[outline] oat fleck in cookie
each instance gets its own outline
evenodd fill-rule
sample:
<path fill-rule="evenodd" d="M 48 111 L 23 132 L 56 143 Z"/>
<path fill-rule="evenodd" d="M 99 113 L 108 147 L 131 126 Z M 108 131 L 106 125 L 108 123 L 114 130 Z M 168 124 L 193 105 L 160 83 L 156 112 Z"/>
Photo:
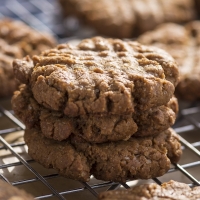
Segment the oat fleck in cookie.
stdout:
<path fill-rule="evenodd" d="M 100 193 L 99 198 L 97 199 L 102 200 L 151 200 L 196 200 L 200 199 L 200 188 L 199 186 L 192 188 L 190 188 L 187 184 L 171 180 L 171 181 L 163 183 L 161 186 L 155 183 L 146 184 L 134 187 L 134 188 L 126 190 L 118 190 L 108 191 Z"/>
<path fill-rule="evenodd" d="M 93 144 L 89 143 L 77 136 L 70 137 L 71 139 L 60 142 L 43 137 L 40 130 L 31 129 L 25 131 L 25 141 L 28 146 L 28 152 L 32 158 L 47 168 L 54 168 L 63 176 L 77 180 L 84 181 L 88 181 L 92 174 L 98 179 L 120 182 L 124 182 L 128 179 L 135 179 L 139 178 L 146 179 L 161 176 L 169 170 L 170 166 L 170 161 L 176 163 L 179 159 L 181 155 L 181 146 L 177 135 L 171 128 L 155 136 L 139 138 L 135 138 L 133 137 L 126 141 L 110 142 L 99 144 Z"/>
<path fill-rule="evenodd" d="M 29 194 L 22 190 L 18 189 L 18 188 L 11 185 L 1 180 L 0 181 L 0 199 L 3 200 L 34 200 L 34 198 Z"/>
<path fill-rule="evenodd" d="M 89 25 L 95 29 L 96 29 L 98 33 L 112 37 L 125 38 L 133 36 L 152 29 L 159 24 L 166 22 L 172 22 L 181 23 L 189 21 L 195 18 L 196 14 L 194 4 L 194 0 L 139 0 L 100 0 L 96 1 L 92 0 L 60 0 L 61 8 L 65 16 L 75 16 L 79 19 L 84 23 Z"/>
<path fill-rule="evenodd" d="M 191 100 L 189 101 L 200 99 L 200 40 L 200 21 L 192 21 L 183 26 L 176 24 L 171 23 L 163 24 L 159 26 L 154 30 L 145 33 L 138 38 L 138 41 L 146 45 L 151 45 L 156 46 L 165 50 L 172 55 L 178 64 L 180 73 L 180 81 L 176 88 L 176 94 L 180 99 Z"/>
<path fill-rule="evenodd" d="M 133 113 L 135 109 L 146 110 L 150 108 L 167 104 L 173 95 L 174 89 L 178 82 L 178 69 L 176 64 L 171 56 L 162 50 L 152 47 L 143 46 L 136 42 L 128 42 L 116 39 L 107 39 L 100 37 L 96 37 L 89 39 L 82 40 L 77 46 L 72 46 L 68 44 L 63 44 L 54 49 L 44 51 L 41 55 L 33 57 L 33 63 L 31 68 L 30 61 L 27 57 L 23 60 L 15 60 L 13 67 L 16 77 L 22 82 L 30 85 L 34 97 L 38 103 L 49 109 L 62 112 L 66 115 L 73 117 L 80 115 L 99 113 L 120 114 L 128 114 Z M 22 74 L 19 78 L 17 74 Z"/>
<path fill-rule="evenodd" d="M 55 39 L 49 35 L 40 33 L 33 29 L 29 27 L 22 22 L 9 19 L 0 19 L 0 97 L 10 96 L 17 87 L 17 84 L 13 74 L 12 64 L 13 60 L 17 58 L 21 58 L 27 55 L 31 55 L 37 54 L 46 49 L 54 47 L 56 43 Z"/>
<path fill-rule="evenodd" d="M 55 139 L 60 141 L 68 138 L 72 134 L 78 135 L 82 137 L 89 142 L 101 143 L 109 141 L 128 140 L 132 135 L 143 136 L 152 135 L 157 134 L 165 130 L 171 126 L 175 121 L 178 110 L 178 104 L 176 98 L 174 97 L 165 105 L 157 107 L 152 108 L 149 110 L 142 112 L 138 111 L 132 114 L 126 115 L 100 115 L 96 114 L 89 115 L 85 115 L 74 117 L 69 117 L 59 112 L 50 110 L 38 104 L 36 100 L 33 97 L 29 87 L 25 85 L 21 85 L 18 91 L 15 91 L 14 95 L 12 98 L 12 106 L 15 113 L 25 124 L 27 128 L 40 128 L 42 132 L 46 137 Z"/>

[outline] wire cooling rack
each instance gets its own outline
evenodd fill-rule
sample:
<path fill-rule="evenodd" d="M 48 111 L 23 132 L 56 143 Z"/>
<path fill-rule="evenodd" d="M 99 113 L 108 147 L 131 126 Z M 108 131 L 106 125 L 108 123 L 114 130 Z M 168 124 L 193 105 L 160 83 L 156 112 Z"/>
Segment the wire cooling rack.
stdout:
<path fill-rule="evenodd" d="M 25 190 L 33 195 L 37 199 L 74 199 L 97 199 L 98 193 L 105 190 L 122 189 L 126 189 L 135 185 L 151 182 L 155 182 L 159 184 L 172 179 L 178 181 L 186 183 L 192 187 L 200 184 L 200 101 L 192 104 L 182 102 L 180 111 L 176 122 L 174 126 L 175 131 L 180 135 L 180 139 L 182 144 L 183 154 L 178 164 L 172 164 L 168 173 L 161 177 L 148 180 L 128 180 L 123 184 L 112 182 L 99 181 L 94 178 L 89 182 L 80 182 L 67 179 L 57 174 L 55 170 L 46 169 L 30 158 L 27 152 L 27 147 L 24 142 L 23 137 L 24 124 L 19 121 L 15 116 L 11 108 L 10 98 L 0 100 L 0 178 L 17 187 Z M 59 7 L 56 0 L 0 0 L 0 17 L 9 17 L 21 20 L 38 30 L 48 32 L 52 34 L 57 38 L 59 42 L 66 41 L 93 35 L 93 31 L 86 27 L 82 27 L 74 18 L 63 20 L 61 16 Z"/>
<path fill-rule="evenodd" d="M 27 153 L 27 148 L 23 140 L 23 131 L 25 127 L 14 115 L 10 105 L 10 99 L 5 99 L 0 101 L 0 123 L 1 127 L 0 134 L 0 153 L 1 157 L 0 162 L 0 177 L 13 185 L 26 190 L 34 195 L 36 199 L 79 199 L 80 197 L 83 199 L 96 199 L 99 192 L 107 190 L 128 188 L 138 184 L 155 181 L 154 182 L 160 184 L 165 181 L 169 181 L 171 179 L 187 183 L 191 186 L 195 186 L 200 185 L 200 138 L 200 105 L 191 105 L 187 108 L 181 109 L 180 113 L 174 128 L 178 134 L 179 133 L 183 151 L 183 156 L 178 164 L 173 164 L 167 174 L 161 177 L 151 180 L 138 180 L 132 181 L 130 180 L 123 184 L 112 182 L 106 182 L 95 180 L 93 177 L 89 183 L 75 181 L 61 177 L 53 170 L 49 170 L 45 169 L 29 157 Z"/>

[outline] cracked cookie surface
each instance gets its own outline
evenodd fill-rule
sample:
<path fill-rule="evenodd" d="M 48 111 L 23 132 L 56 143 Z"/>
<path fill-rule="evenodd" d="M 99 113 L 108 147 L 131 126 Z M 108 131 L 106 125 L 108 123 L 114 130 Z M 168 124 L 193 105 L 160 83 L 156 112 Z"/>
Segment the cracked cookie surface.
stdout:
<path fill-rule="evenodd" d="M 41 55 L 33 57 L 32 69 L 30 66 L 30 61 L 26 59 L 22 60 L 15 60 L 13 67 L 17 78 L 18 73 L 23 75 L 18 81 L 29 83 L 34 97 L 38 103 L 52 110 L 61 111 L 66 115 L 72 117 L 93 113 L 125 114 L 129 114 L 134 112 L 136 108 L 142 110 L 147 110 L 153 107 L 164 105 L 168 102 L 173 95 L 175 86 L 178 82 L 178 70 L 176 64 L 171 56 L 165 52 L 157 48 L 144 46 L 134 42 L 127 42 L 116 39 L 107 39 L 100 37 L 82 40 L 77 46 L 73 46 L 66 44 L 59 45 L 57 48 L 45 51 Z"/>

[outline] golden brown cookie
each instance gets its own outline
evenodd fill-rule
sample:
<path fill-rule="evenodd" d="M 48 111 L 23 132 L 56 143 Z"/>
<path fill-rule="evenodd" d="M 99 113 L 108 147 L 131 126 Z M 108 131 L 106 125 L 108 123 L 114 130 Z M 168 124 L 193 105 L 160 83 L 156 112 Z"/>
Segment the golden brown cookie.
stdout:
<path fill-rule="evenodd" d="M 57 46 L 57 48 L 45 51 L 40 56 L 34 56 L 32 65 L 29 57 L 22 60 L 15 60 L 13 65 L 15 74 L 19 81 L 30 85 L 34 97 L 39 104 L 49 109 L 61 112 L 68 116 L 73 117 L 89 114 L 130 114 L 135 112 L 135 109 L 146 110 L 155 107 L 167 104 L 173 95 L 175 86 L 178 82 L 178 69 L 176 64 L 172 57 L 164 51 L 157 48 L 144 46 L 136 42 L 117 40 L 119 39 L 107 39 L 100 37 L 92 38 L 81 41 L 77 46 L 72 46 L 68 44 L 64 44 Z"/>
<path fill-rule="evenodd" d="M 166 22 L 173 22 L 180 23 L 189 21 L 195 18 L 196 13 L 195 12 L 194 4 L 193 0 L 139 0 L 141 1 L 135 0 L 100 0 L 96 1 L 92 0 L 60 0 L 61 8 L 63 11 L 64 15 L 68 16 L 70 15 L 78 17 L 81 21 L 87 24 L 96 29 L 98 33 L 112 37 L 125 38 L 129 38 L 135 35 L 152 29 L 159 24 Z"/>
<path fill-rule="evenodd" d="M 145 33 L 138 38 L 138 41 L 144 44 L 148 45 L 152 45 L 156 46 L 165 50 L 172 55 L 178 64 L 180 73 L 180 81 L 176 88 L 176 93 L 179 98 L 189 100 L 195 100 L 200 98 L 200 39 L 200 21 L 192 21 L 183 26 L 171 23 L 163 24 L 157 27 L 155 30 Z"/>
<path fill-rule="evenodd" d="M 14 58 L 20 58 L 23 56 L 20 48 L 19 47 L 10 45 L 6 42 L 0 38 L 0 97 L 4 97 L 12 94 L 15 89 L 17 88 L 16 85 L 17 84 L 13 73 L 12 62 Z"/>
<path fill-rule="evenodd" d="M 31 55 L 37 54 L 46 49 L 51 47 L 52 49 L 56 44 L 55 40 L 52 36 L 45 34 L 40 33 L 21 22 L 9 19 L 1 19 L 0 22 L 0 97 L 10 96 L 16 88 L 17 83 L 14 77 L 13 72 L 12 65 L 13 59 L 21 58 L 27 55 Z"/>
<path fill-rule="evenodd" d="M 14 20 L 7 18 L 0 20 L 0 38 L 6 42 L 10 45 L 13 45 L 18 47 L 21 49 L 23 56 L 30 55 L 34 55 L 39 53 L 51 47 L 54 47 L 56 44 L 55 38 L 54 38 L 50 35 L 45 33 L 39 32 L 33 29 L 24 23 L 20 21 Z"/>
<path fill-rule="evenodd" d="M 171 181 L 163 183 L 161 186 L 155 183 L 153 183 L 142 185 L 137 186 L 131 189 L 125 190 L 118 190 L 108 191 L 100 193 L 99 198 L 97 199 L 102 200 L 151 200 L 196 200 L 200 199 L 200 188 L 199 186 L 192 188 L 190 188 L 187 184 L 171 180 Z"/>

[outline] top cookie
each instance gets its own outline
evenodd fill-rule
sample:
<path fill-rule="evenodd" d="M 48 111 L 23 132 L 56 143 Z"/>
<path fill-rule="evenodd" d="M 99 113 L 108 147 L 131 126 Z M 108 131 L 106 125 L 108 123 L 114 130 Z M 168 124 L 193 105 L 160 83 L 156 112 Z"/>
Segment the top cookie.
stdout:
<path fill-rule="evenodd" d="M 200 57 L 199 59 L 200 51 L 200 21 L 192 21 L 183 26 L 171 23 L 162 24 L 152 31 L 150 31 L 142 35 L 138 39 L 138 41 L 144 44 L 153 45 L 163 49 L 170 53 L 174 57 L 178 64 L 180 73 L 180 81 L 176 88 L 176 92 L 179 97 L 180 98 L 188 100 L 195 100 L 200 98 Z"/>
<path fill-rule="evenodd" d="M 132 36 L 152 29 L 159 24 L 166 22 L 177 22 L 179 23 L 186 22 L 195 18 L 195 11 L 194 4 L 193 0 L 152 0 L 139 0 L 141 1 L 133 0 L 100 0 L 96 1 L 90 0 L 60 0 L 61 7 L 63 11 L 66 16 L 72 15 L 77 17 L 85 23 L 93 27 L 101 34 L 119 38 L 132 37 Z"/>
<path fill-rule="evenodd" d="M 157 48 L 144 46 L 134 42 L 127 42 L 116 39 L 105 39 L 98 36 L 93 38 L 84 40 L 76 46 L 71 46 L 67 44 L 63 44 L 54 49 L 44 51 L 41 55 L 33 57 L 33 62 L 28 58 L 21 60 L 15 60 L 13 65 L 15 75 L 21 82 L 30 84 L 34 97 L 38 103 L 53 110 L 62 111 L 67 115 L 72 117 L 89 113 L 99 113 L 122 114 L 133 113 L 135 108 L 146 110 L 150 108 L 166 104 L 173 95 L 175 87 L 178 81 L 178 70 L 176 64 L 171 56 L 165 52 Z"/>

